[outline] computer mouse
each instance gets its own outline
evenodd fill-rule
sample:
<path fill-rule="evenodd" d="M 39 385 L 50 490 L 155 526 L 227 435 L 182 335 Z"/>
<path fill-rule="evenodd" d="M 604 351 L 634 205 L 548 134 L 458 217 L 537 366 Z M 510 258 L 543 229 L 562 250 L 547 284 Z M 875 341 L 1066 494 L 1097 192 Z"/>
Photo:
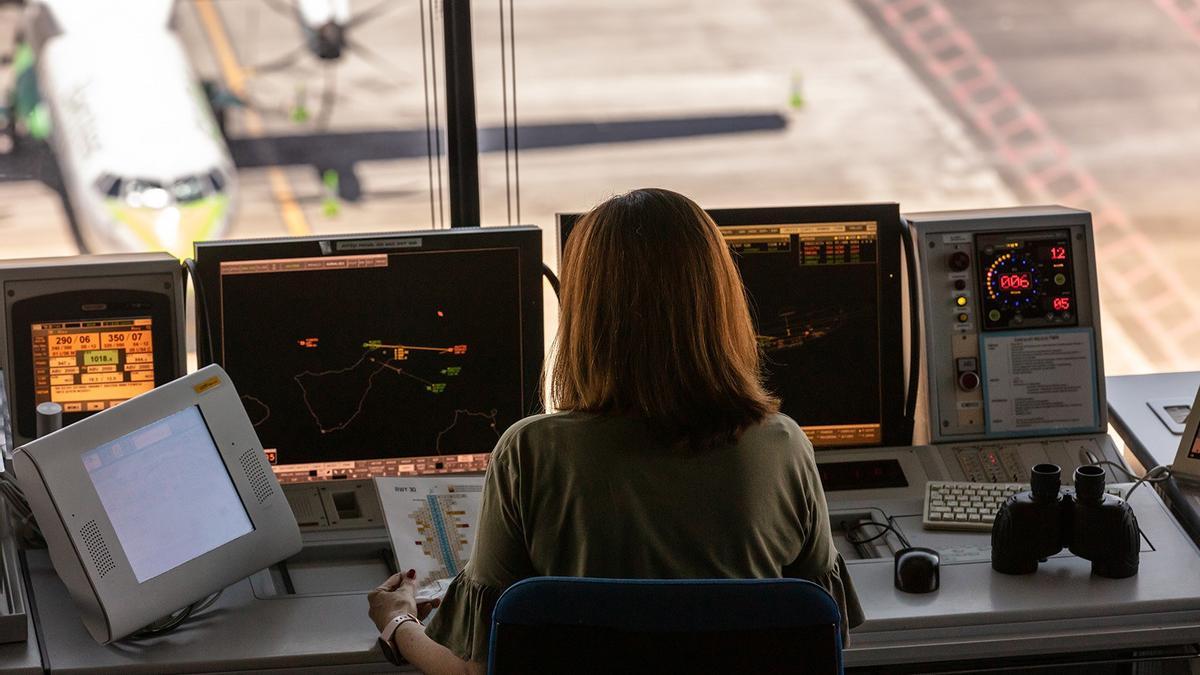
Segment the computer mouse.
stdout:
<path fill-rule="evenodd" d="M 898 590 L 909 593 L 928 593 L 938 590 L 940 583 L 940 556 L 936 550 L 920 547 L 910 547 L 896 551 L 894 559 L 894 585 Z"/>

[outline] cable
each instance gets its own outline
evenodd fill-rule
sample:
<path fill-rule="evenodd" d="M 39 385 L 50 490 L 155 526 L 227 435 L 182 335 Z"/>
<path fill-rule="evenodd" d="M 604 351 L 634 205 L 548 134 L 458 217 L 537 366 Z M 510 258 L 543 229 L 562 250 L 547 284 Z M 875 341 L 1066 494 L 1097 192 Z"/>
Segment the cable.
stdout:
<path fill-rule="evenodd" d="M 201 367 L 216 362 L 215 353 L 216 336 L 213 330 L 203 287 L 198 272 L 196 263 L 192 258 L 187 258 L 182 262 L 191 280 L 195 295 L 197 318 L 202 317 L 205 331 L 205 345 L 208 357 L 203 359 L 198 345 L 197 352 Z"/>
<path fill-rule="evenodd" d="M 889 532 L 895 534 L 905 548 L 910 548 L 911 545 L 905 536 L 900 530 L 890 523 L 884 523 L 873 521 L 864 521 L 845 528 L 845 537 L 852 544 L 857 546 L 871 542 L 884 536 Z M 882 528 L 880 532 L 864 539 L 858 539 L 851 536 L 851 533 L 868 526 L 873 526 Z"/>
<path fill-rule="evenodd" d="M 514 0 L 509 0 L 509 38 L 511 78 L 512 86 L 513 154 L 515 198 L 516 204 L 516 216 L 518 225 L 522 222 L 521 217 L 520 176 L 519 165 L 519 139 L 518 134 L 519 128 L 517 106 L 517 90 L 515 40 L 515 25 Z"/>
<path fill-rule="evenodd" d="M 125 640 L 132 641 L 144 639 L 164 634 L 173 631 L 194 615 L 212 606 L 222 594 L 223 590 L 212 594 L 201 600 L 190 604 L 161 619 L 155 621 L 128 636 Z"/>
<path fill-rule="evenodd" d="M 915 248 L 911 223 L 901 215 L 900 219 L 902 240 L 905 254 L 910 314 L 910 359 L 908 389 L 905 402 L 904 417 L 910 443 L 915 429 L 915 412 L 917 403 L 920 367 L 921 333 L 920 327 L 921 321 Z"/>
<path fill-rule="evenodd" d="M 1087 464 L 1095 466 L 1108 466 L 1120 472 L 1135 482 L 1125 494 L 1124 499 L 1128 501 L 1133 492 L 1145 482 L 1153 485 L 1167 481 L 1172 477 L 1171 465 L 1158 465 L 1148 470 L 1145 475 L 1139 477 L 1126 467 L 1118 463 L 1107 460 L 1098 459 L 1091 451 L 1085 448 L 1080 448 L 1080 455 L 1086 457 Z"/>
<path fill-rule="evenodd" d="M 8 503 L 14 513 L 19 519 L 18 524 L 29 528 L 29 531 L 36 535 L 38 539 L 44 541 L 44 537 L 34 518 L 34 515 L 20 487 L 6 472 L 0 475 L 0 494 Z"/>
<path fill-rule="evenodd" d="M 1149 470 L 1146 475 L 1138 479 L 1129 490 L 1125 494 L 1124 498 L 1127 502 L 1134 491 L 1144 483 L 1149 483 L 1153 484 L 1165 481 L 1171 478 L 1171 468 L 1166 465 L 1159 465 Z M 1158 476 L 1154 476 L 1155 473 L 1162 474 Z"/>
<path fill-rule="evenodd" d="M 510 150 L 508 116 L 508 99 L 506 42 L 504 12 L 504 0 L 499 0 L 499 22 L 502 88 L 503 129 L 504 139 L 506 200 L 507 216 L 508 225 L 513 225 L 512 214 L 512 184 L 510 176 Z"/>
<path fill-rule="evenodd" d="M 550 267 L 543 263 L 542 266 L 542 274 L 546 280 L 550 283 L 551 287 L 557 298 L 560 296 L 560 281 Z"/>
<path fill-rule="evenodd" d="M 429 17 L 430 55 L 430 65 L 433 83 L 433 105 L 434 137 L 435 155 L 437 167 L 437 188 L 439 221 L 441 225 L 441 229 L 445 229 L 445 223 L 442 169 L 442 154 L 440 120 L 440 100 L 438 94 L 437 53 L 437 41 L 435 27 L 434 11 L 436 0 L 431 0 Z M 443 13 L 446 7 L 443 3 Z"/>
<path fill-rule="evenodd" d="M 433 161 L 433 143 L 432 139 L 433 133 L 430 114 L 429 95 L 429 84 L 428 61 L 430 54 L 426 44 L 425 21 L 425 0 L 420 0 L 421 41 L 425 112 L 425 119 L 427 150 L 427 158 L 431 215 L 430 228 L 434 230 L 437 226 Z M 434 11 L 431 6 L 430 11 Z"/>

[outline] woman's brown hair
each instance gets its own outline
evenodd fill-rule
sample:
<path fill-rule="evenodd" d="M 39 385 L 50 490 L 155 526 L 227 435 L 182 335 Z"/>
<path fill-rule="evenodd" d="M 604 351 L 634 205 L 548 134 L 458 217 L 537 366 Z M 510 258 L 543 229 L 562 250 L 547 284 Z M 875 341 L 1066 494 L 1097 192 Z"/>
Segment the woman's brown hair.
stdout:
<path fill-rule="evenodd" d="M 778 409 L 778 401 L 763 388 L 759 349 L 740 276 L 716 225 L 702 209 L 685 196 L 664 189 L 641 189 L 611 198 L 580 218 L 569 237 L 561 269 L 560 318 L 550 385 L 550 399 L 555 408 L 640 417 L 666 442 L 688 441 L 694 446 L 707 447 L 734 439 L 739 432 Z"/>

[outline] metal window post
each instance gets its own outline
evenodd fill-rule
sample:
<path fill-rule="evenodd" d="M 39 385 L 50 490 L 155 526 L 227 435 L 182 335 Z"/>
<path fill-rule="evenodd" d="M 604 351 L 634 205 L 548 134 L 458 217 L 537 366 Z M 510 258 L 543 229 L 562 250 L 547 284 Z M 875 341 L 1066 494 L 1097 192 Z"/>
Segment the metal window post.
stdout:
<path fill-rule="evenodd" d="M 451 227 L 472 227 L 481 225 L 478 148 L 470 0 L 443 0 L 444 47 L 445 55 L 448 170 L 451 219 Z"/>

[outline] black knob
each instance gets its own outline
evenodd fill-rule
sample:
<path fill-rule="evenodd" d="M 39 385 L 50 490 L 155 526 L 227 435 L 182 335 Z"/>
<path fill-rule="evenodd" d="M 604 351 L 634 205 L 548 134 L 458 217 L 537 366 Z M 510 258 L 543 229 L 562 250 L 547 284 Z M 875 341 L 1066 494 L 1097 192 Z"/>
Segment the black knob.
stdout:
<path fill-rule="evenodd" d="M 956 251 L 949 256 L 948 266 L 952 271 L 959 272 L 966 270 L 970 265 L 970 256 L 966 252 L 960 251 Z"/>
<path fill-rule="evenodd" d="M 953 283 L 954 289 L 960 291 L 966 289 L 966 281 L 963 279 L 956 279 Z"/>

